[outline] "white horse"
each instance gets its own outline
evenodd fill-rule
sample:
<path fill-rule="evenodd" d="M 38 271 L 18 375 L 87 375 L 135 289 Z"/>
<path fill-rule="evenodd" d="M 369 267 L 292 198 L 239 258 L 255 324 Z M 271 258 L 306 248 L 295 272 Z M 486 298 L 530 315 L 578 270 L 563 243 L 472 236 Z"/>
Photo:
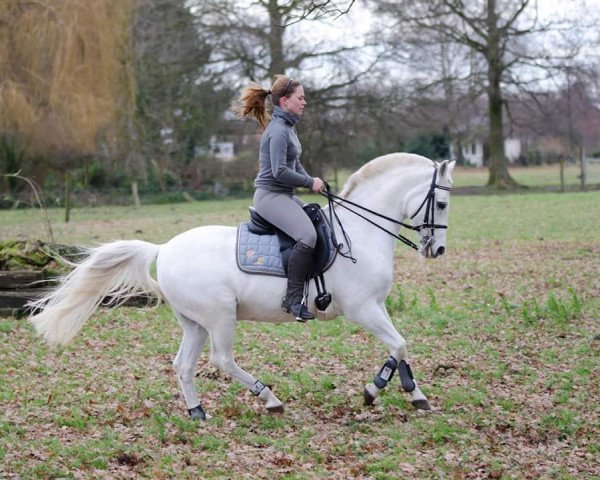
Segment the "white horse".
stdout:
<path fill-rule="evenodd" d="M 268 412 L 282 412 L 283 404 L 270 389 L 236 364 L 233 354 L 233 340 L 238 320 L 278 322 L 293 321 L 293 317 L 281 310 L 281 302 L 286 286 L 285 278 L 243 273 L 236 264 L 236 228 L 224 226 L 204 226 L 187 231 L 160 245 L 137 240 L 111 242 L 90 250 L 90 255 L 73 270 L 55 291 L 33 304 L 37 309 L 30 319 L 38 332 L 50 343 L 63 344 L 72 339 L 106 296 L 123 300 L 141 291 L 152 292 L 170 305 L 183 330 L 183 340 L 173 363 L 178 376 L 190 416 L 195 419 L 205 419 L 206 415 L 200 403 L 194 383 L 197 360 L 206 342 L 210 338 L 210 363 L 240 382 L 265 402 Z M 396 239 L 346 210 L 335 207 L 350 241 L 355 262 L 339 257 L 324 276 L 333 300 L 321 318 L 331 319 L 342 315 L 368 330 L 387 347 L 390 357 L 364 390 L 365 402 L 371 405 L 397 369 L 404 389 L 410 394 L 413 407 L 429 410 L 429 404 L 411 373 L 405 339 L 396 330 L 386 311 L 385 302 L 393 284 L 393 259 Z M 371 212 L 363 215 L 396 235 L 401 227 L 390 219 L 404 220 L 412 218 L 413 225 L 429 225 L 419 230 L 423 256 L 435 257 L 444 253 L 450 189 L 454 162 L 443 161 L 440 165 L 418 155 L 399 153 L 376 158 L 362 167 L 349 178 L 340 196 L 389 218 L 382 220 Z M 314 310 L 315 284 L 310 287 L 308 308 Z M 157 281 L 150 276 L 151 264 L 157 260 Z M 336 227 L 336 234 L 340 239 L 341 231 Z"/>

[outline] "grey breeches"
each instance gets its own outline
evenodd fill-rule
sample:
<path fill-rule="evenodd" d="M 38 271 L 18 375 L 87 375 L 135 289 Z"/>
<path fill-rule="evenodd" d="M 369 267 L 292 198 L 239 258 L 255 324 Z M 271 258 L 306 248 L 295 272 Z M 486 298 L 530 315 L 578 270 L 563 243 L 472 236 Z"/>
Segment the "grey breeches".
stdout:
<path fill-rule="evenodd" d="M 314 248 L 316 244 L 317 237 L 315 229 L 311 221 L 302 208 L 304 204 L 298 197 L 284 193 L 271 192 L 257 188 L 254 195 L 254 206 L 257 212 L 265 219 L 274 225 L 295 240 L 308 246 Z"/>

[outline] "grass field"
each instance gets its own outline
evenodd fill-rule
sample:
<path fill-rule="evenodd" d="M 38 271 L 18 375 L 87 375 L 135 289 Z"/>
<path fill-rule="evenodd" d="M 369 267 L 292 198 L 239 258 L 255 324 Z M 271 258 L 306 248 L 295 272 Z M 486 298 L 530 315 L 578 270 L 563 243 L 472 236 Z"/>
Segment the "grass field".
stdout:
<path fill-rule="evenodd" d="M 530 187 L 560 186 L 560 172 L 558 164 L 534 167 L 510 167 L 509 170 L 514 179 L 521 184 Z M 458 187 L 481 186 L 485 185 L 488 179 L 487 168 L 465 168 L 463 167 L 456 170 L 454 186 Z M 564 171 L 564 177 L 565 187 L 570 188 L 578 188 L 581 183 L 579 176 L 581 172 L 579 164 L 566 164 Z M 588 183 L 592 185 L 600 183 L 600 164 L 596 163 L 590 163 L 588 167 L 587 174 Z"/>
<path fill-rule="evenodd" d="M 127 308 L 98 312 L 70 346 L 59 348 L 46 346 L 22 319 L 0 319 L 0 478 L 267 478 L 304 479 L 321 478 L 582 479 L 600 478 L 600 323 L 600 233 L 597 228 L 600 192 L 453 197 L 447 255 L 435 261 L 424 261 L 400 244 L 396 249 L 396 285 L 387 302 L 391 317 L 408 342 L 416 377 L 434 409 L 429 413 L 414 411 L 394 380 L 373 408 L 363 407 L 361 391 L 388 355 L 384 347 L 358 328 L 341 319 L 325 323 L 270 325 L 241 323 L 236 343 L 237 361 L 273 387 L 288 408 L 284 416 L 269 416 L 251 394 L 215 370 L 203 355 L 199 361 L 197 383 L 205 409 L 215 416 L 208 423 L 196 424 L 186 418 L 185 407 L 171 364 L 180 342 L 179 327 L 165 306 L 151 311 Z M 191 226 L 214 223 L 235 224 L 246 217 L 247 200 L 179 205 L 76 210 L 68 227 L 58 221 L 59 212 L 51 211 L 56 242 L 89 244 L 118 238 L 140 238 L 160 243 Z M 1 238 L 45 236 L 43 225 L 34 211 L 0 212 Z"/>

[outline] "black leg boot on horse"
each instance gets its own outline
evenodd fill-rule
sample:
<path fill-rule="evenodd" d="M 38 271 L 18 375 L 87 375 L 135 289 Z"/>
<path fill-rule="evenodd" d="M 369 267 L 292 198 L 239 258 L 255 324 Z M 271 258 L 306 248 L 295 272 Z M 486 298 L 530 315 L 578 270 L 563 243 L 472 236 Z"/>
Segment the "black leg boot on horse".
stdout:
<path fill-rule="evenodd" d="M 290 254 L 288 262 L 288 280 L 287 291 L 282 303 L 282 307 L 289 313 L 295 316 L 297 320 L 302 322 L 316 318 L 306 307 L 303 303 L 304 297 L 304 288 L 310 269 L 314 249 L 298 241 L 293 248 Z"/>

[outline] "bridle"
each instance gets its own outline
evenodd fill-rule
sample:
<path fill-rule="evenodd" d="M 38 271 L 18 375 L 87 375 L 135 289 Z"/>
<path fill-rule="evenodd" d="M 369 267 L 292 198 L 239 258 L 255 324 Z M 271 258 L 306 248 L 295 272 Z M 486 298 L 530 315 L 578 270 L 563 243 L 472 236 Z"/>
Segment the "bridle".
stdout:
<path fill-rule="evenodd" d="M 410 218 L 411 220 L 425 207 L 425 213 L 423 223 L 419 225 L 410 225 L 398 220 L 389 217 L 356 203 L 332 193 L 329 184 L 325 182 L 326 191 L 320 193 L 328 199 L 329 207 L 329 221 L 333 233 L 333 218 L 334 216 L 342 232 L 345 241 L 348 246 L 345 252 L 341 251 L 344 247 L 343 243 L 338 244 L 336 239 L 333 238 L 336 250 L 339 254 L 356 262 L 356 260 L 351 253 L 351 243 L 337 214 L 334 209 L 334 204 L 342 207 L 363 219 L 369 223 L 417 251 L 423 251 L 429 248 L 434 238 L 434 233 L 435 229 L 448 229 L 447 225 L 435 224 L 435 190 L 438 189 L 450 192 L 451 188 L 437 184 L 437 175 L 438 169 L 435 168 L 430 186 L 428 192 L 420 205 Z M 420 247 L 411 240 L 400 234 L 396 234 L 368 218 L 364 215 L 348 207 L 346 203 L 378 217 L 411 230 L 419 232 L 424 229 L 429 229 L 430 235 L 426 235 L 421 238 Z"/>
<path fill-rule="evenodd" d="M 440 225 L 435 223 L 435 190 L 438 189 L 446 191 L 451 191 L 452 188 L 436 184 L 438 169 L 435 168 L 429 190 L 425 198 L 419 207 L 410 218 L 412 220 L 425 206 L 425 213 L 423 223 L 419 226 L 412 228 L 415 230 L 419 231 L 425 228 L 429 229 L 430 235 L 425 235 L 421 240 L 421 248 L 424 249 L 430 245 L 434 238 L 434 231 L 436 228 L 447 229 L 448 225 Z"/>

